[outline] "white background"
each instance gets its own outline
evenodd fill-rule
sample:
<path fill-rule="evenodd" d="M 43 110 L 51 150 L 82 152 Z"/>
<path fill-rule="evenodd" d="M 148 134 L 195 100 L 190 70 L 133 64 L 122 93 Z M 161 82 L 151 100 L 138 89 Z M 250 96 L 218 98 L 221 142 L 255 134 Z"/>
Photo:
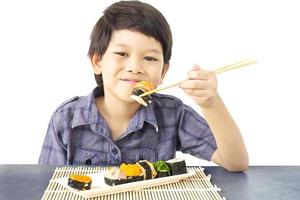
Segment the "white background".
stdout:
<path fill-rule="evenodd" d="M 219 92 L 242 132 L 250 157 L 250 165 L 300 165 L 299 132 L 300 109 L 299 87 L 300 83 L 299 72 L 300 33 L 299 28 L 300 11 L 295 1 L 199 1 L 157 1 L 147 1 L 160 10 L 170 23 L 173 34 L 174 44 L 171 67 L 164 84 L 182 79 L 193 63 L 197 63 L 205 69 L 210 70 L 237 60 L 250 57 L 258 60 L 257 64 L 244 68 L 218 75 Z M 80 1 L 11 0 L 0 2 L 0 155 L 0 164 L 17 163 L 37 163 L 40 151 L 50 117 L 56 107 L 64 101 L 76 95 L 87 95 L 95 86 L 91 66 L 87 58 L 90 32 L 104 9 L 114 1 L 102 1 L 98 0 Z M 182 98 L 184 102 L 200 111 L 190 99 L 177 88 L 165 92 Z M 199 164 L 210 164 L 188 156 L 188 162 Z"/>

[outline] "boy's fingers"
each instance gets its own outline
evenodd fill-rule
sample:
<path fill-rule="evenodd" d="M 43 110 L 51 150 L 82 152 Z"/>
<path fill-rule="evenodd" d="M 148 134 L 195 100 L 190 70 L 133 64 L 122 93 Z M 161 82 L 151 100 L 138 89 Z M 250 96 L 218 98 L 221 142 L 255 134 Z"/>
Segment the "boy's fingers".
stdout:
<path fill-rule="evenodd" d="M 209 73 L 205 72 L 207 71 L 202 70 L 199 70 L 195 71 L 189 71 L 187 75 L 189 79 L 200 79 L 205 80 L 209 79 L 210 76 Z"/>
<path fill-rule="evenodd" d="M 200 89 L 198 90 L 208 89 L 209 87 L 207 81 L 203 80 L 187 80 L 180 83 L 180 88 L 185 89 Z"/>
<path fill-rule="evenodd" d="M 209 92 L 208 91 L 208 90 L 191 89 L 184 89 L 184 93 L 185 91 L 186 93 L 195 97 L 207 97 Z"/>
<path fill-rule="evenodd" d="M 194 64 L 191 69 L 190 71 L 196 71 L 202 69 L 196 64 Z"/>

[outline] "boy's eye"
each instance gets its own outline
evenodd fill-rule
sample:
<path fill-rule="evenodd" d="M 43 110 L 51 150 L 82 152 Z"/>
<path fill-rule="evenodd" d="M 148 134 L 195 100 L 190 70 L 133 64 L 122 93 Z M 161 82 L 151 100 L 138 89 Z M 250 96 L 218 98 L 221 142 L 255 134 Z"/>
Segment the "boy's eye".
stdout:
<path fill-rule="evenodd" d="M 128 57 L 128 54 L 124 52 L 113 52 L 116 54 L 120 56 L 124 56 Z"/>
<path fill-rule="evenodd" d="M 149 61 L 158 61 L 156 58 L 147 56 L 143 58 L 146 60 Z"/>

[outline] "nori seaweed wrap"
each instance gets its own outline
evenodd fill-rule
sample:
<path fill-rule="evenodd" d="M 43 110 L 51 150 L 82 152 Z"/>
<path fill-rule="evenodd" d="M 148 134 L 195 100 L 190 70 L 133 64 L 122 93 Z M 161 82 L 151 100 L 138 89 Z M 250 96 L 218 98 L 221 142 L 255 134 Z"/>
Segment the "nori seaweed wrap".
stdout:
<path fill-rule="evenodd" d="M 76 189 L 81 190 L 89 190 L 91 188 L 91 184 L 92 182 L 91 177 L 83 175 L 73 174 L 69 176 L 68 181 L 68 186 L 69 186 Z"/>
<path fill-rule="evenodd" d="M 137 163 L 140 167 L 143 173 L 144 180 L 152 179 L 156 177 L 157 175 L 157 173 L 152 163 L 146 160 L 144 160 L 137 162 Z"/>
<path fill-rule="evenodd" d="M 171 175 L 175 175 L 187 173 L 187 171 L 186 164 L 184 159 L 175 158 L 167 161 L 166 162 L 169 166 L 171 170 Z"/>

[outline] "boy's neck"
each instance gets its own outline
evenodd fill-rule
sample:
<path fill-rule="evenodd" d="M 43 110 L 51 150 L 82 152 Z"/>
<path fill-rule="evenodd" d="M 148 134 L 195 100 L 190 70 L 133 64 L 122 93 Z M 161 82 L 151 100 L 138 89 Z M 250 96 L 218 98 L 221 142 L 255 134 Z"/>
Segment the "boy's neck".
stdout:
<path fill-rule="evenodd" d="M 105 97 L 101 97 L 96 99 L 96 104 L 99 111 L 105 119 L 108 124 L 108 127 L 109 125 L 112 136 L 112 138 L 115 140 L 121 136 L 127 129 L 129 123 L 131 119 L 137 111 L 139 109 L 140 105 L 135 103 L 127 103 L 118 99 L 114 98 Z"/>
<path fill-rule="evenodd" d="M 129 103 L 119 100 L 115 98 L 111 98 L 104 96 L 103 97 L 97 98 L 96 103 L 98 108 L 101 113 L 107 119 L 105 120 L 111 121 L 112 119 L 121 123 L 124 122 L 129 122 L 132 117 L 134 116 L 138 109 L 139 109 L 140 105 L 136 103 Z"/>

